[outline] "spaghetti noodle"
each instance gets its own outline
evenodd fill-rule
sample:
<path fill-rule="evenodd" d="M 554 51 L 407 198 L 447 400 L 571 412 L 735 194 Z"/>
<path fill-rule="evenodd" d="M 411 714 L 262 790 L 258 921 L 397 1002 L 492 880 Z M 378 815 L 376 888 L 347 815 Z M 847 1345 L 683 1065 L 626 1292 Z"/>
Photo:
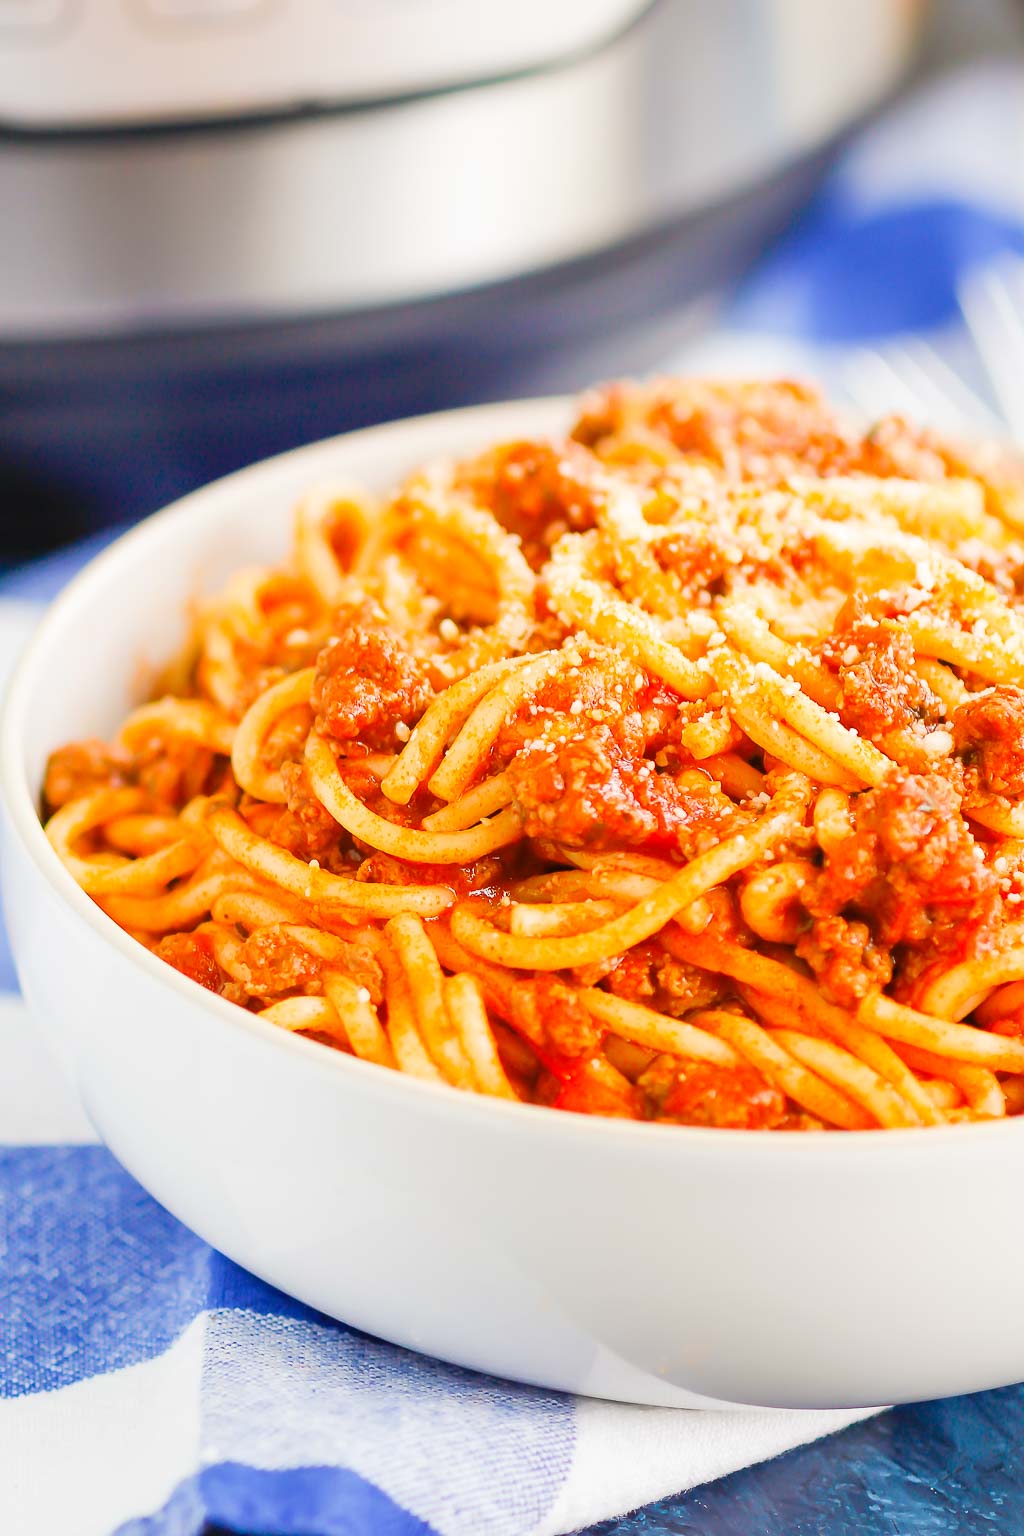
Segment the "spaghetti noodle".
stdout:
<path fill-rule="evenodd" d="M 1024 1112 L 1024 470 L 1000 451 L 954 447 L 892 418 L 860 432 L 803 385 L 661 381 L 594 392 L 565 440 L 518 442 L 418 472 L 380 506 L 352 487 L 317 487 L 299 507 L 292 560 L 282 569 L 244 569 L 202 613 L 160 696 L 133 712 L 112 744 L 80 742 L 54 752 L 43 788 L 48 837 L 76 880 L 115 921 L 184 975 L 281 1027 L 383 1067 L 463 1090 L 593 1114 L 730 1128 L 847 1129 L 930 1126 Z"/>

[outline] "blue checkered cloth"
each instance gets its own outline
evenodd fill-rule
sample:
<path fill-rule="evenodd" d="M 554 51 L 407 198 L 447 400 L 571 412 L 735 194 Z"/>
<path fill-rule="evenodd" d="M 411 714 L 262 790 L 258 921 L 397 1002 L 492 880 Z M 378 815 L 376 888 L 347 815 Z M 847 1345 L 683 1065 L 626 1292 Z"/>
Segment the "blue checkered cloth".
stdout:
<path fill-rule="evenodd" d="M 10 958 L 0 952 L 0 1532 L 14 1536 L 196 1536 L 208 1521 L 260 1536 L 557 1536 L 839 1430 L 857 1415 L 783 1412 L 700 1413 L 599 1403 L 476 1376 L 377 1341 L 312 1312 L 238 1269 L 171 1218 L 113 1161 L 42 1051 L 18 994 Z M 1009 69 L 947 82 L 875 126 L 848 152 L 822 196 L 737 296 L 728 320 L 732 338 L 771 335 L 820 350 L 900 329 L 945 327 L 955 315 L 955 280 L 966 264 L 1009 247 L 1024 248 L 1024 201 L 1015 144 L 1020 80 Z M 0 668 L 9 666 L 40 612 L 95 545 L 0 578 Z"/>

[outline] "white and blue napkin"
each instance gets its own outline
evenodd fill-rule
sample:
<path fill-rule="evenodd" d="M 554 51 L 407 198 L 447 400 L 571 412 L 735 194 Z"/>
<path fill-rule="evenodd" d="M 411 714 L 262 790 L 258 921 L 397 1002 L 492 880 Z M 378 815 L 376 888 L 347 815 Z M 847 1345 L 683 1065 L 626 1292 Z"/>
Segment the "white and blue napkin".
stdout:
<path fill-rule="evenodd" d="M 45 1056 L 17 992 L 9 957 L 0 951 L 0 1534 L 23 1536 L 197 1536 L 208 1523 L 263 1536 L 556 1536 L 838 1430 L 861 1414 L 754 1411 L 697 1413 L 590 1401 L 485 1378 L 386 1345 L 315 1314 L 246 1274 L 189 1233 L 143 1192 L 107 1153 Z M 933 87 L 874 126 L 847 152 L 821 196 L 739 293 L 728 317 L 732 340 L 786 336 L 798 349 L 838 347 L 905 328 L 941 328 L 955 313 L 955 279 L 965 265 L 1009 247 L 1024 251 L 1024 80 L 1016 70 L 996 68 Z M 0 666 L 6 670 L 40 610 L 84 557 L 80 550 L 0 580 Z"/>

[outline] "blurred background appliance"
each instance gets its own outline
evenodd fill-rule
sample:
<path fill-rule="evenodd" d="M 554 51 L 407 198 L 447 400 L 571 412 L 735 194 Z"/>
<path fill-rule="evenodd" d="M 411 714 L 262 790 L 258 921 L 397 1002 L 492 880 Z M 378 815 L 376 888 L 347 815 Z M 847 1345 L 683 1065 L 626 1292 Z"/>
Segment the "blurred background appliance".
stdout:
<path fill-rule="evenodd" d="M 744 268 L 810 193 L 840 135 L 894 89 L 913 61 L 925 7 L 914 0 L 626 0 L 390 0 L 0 0 L 0 520 L 4 559 L 15 559 L 152 508 L 246 461 L 350 426 L 470 401 L 576 387 L 593 377 L 654 367 L 707 314 L 707 298 Z"/>

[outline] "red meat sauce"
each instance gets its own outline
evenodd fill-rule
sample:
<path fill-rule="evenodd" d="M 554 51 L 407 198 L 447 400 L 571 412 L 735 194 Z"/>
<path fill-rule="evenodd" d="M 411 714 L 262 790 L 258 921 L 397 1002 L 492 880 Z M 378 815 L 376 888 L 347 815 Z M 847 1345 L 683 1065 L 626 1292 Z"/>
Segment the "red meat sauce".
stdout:
<path fill-rule="evenodd" d="M 595 851 L 633 850 L 679 858 L 692 856 L 701 835 L 720 834 L 735 813 L 708 776 L 693 772 L 693 760 L 679 748 L 679 734 L 693 708 L 614 651 L 587 643 L 573 667 L 551 679 L 502 729 L 481 778 L 507 768 L 525 836 Z M 314 692 L 315 726 L 337 745 L 340 771 L 368 808 L 398 824 L 417 826 L 438 803 L 420 794 L 406 808 L 389 803 L 372 774 L 359 775 L 359 752 L 399 747 L 395 726 L 413 727 L 433 693 L 429 659 L 412 656 L 404 642 L 366 605 L 348 612 L 318 662 Z M 289 801 L 265 833 L 297 853 L 335 869 L 350 847 L 311 791 L 301 765 L 284 765 Z M 461 891 L 481 889 L 492 877 L 491 870 L 464 872 L 445 868 L 443 882 Z M 400 862 L 368 851 L 370 878 L 392 878 Z"/>
<path fill-rule="evenodd" d="M 217 963 L 210 940 L 206 935 L 191 933 L 174 933 L 160 939 L 154 946 L 153 953 L 184 975 L 212 992 L 220 994 L 228 979 Z"/>
<path fill-rule="evenodd" d="M 392 885 L 424 884 L 446 886 L 458 898 L 497 887 L 499 883 L 518 874 L 515 866 L 520 854 L 514 849 L 462 865 L 412 862 L 370 847 L 346 833 L 324 808 L 311 789 L 302 765 L 285 765 L 284 774 L 290 795 L 285 807 L 243 797 L 238 810 L 254 832 L 308 862 L 315 860 L 324 870 L 350 878 Z M 409 807 L 397 806 L 381 794 L 376 777 L 352 780 L 347 759 L 340 759 L 339 770 L 367 806 L 398 825 L 419 827 L 423 815 L 439 804 L 431 798 L 415 797 Z"/>
<path fill-rule="evenodd" d="M 610 728 L 601 724 L 585 734 L 560 739 L 555 735 L 537 738 L 518 753 L 508 769 L 525 836 L 553 840 L 564 846 L 600 852 L 633 849 L 656 855 L 679 856 L 691 851 L 696 833 L 723 829 L 727 820 L 709 778 L 707 791 L 682 787 L 669 773 L 660 773 L 649 759 L 632 757 L 622 749 Z"/>
<path fill-rule="evenodd" d="M 627 475 L 648 495 L 651 520 L 659 521 L 658 504 L 662 490 L 671 504 L 678 473 L 708 472 L 726 482 L 749 481 L 775 486 L 798 474 L 892 476 L 936 483 L 953 476 L 976 480 L 994 511 L 1024 517 L 1024 469 L 1017 457 L 987 445 L 969 448 L 949 443 L 895 416 L 881 418 L 867 432 L 841 418 L 813 387 L 793 381 L 757 381 L 747 384 L 668 380 L 640 387 L 633 383 L 614 383 L 585 397 L 570 438 L 503 445 L 457 467 L 455 486 L 492 512 L 501 525 L 520 538 L 526 559 L 539 571 L 562 533 L 590 529 L 599 518 L 608 467 Z M 992 576 L 1014 588 L 1024 574 L 1004 571 L 1004 559 Z M 667 564 L 686 566 L 687 550 L 666 551 Z M 708 560 L 708 541 L 703 540 L 700 561 Z"/>
<path fill-rule="evenodd" d="M 217 961 L 209 935 L 203 932 L 171 934 L 155 942 L 153 952 L 161 959 L 208 990 L 246 1007 L 259 1008 L 284 995 L 316 995 L 320 990 L 323 962 L 299 945 L 283 929 L 267 928 L 255 931 L 239 946 L 236 976 L 228 974 Z M 375 1004 L 382 1000 L 382 974 L 372 951 L 355 941 L 345 945 L 344 971 L 359 985 L 364 986 Z"/>
<path fill-rule="evenodd" d="M 940 773 L 896 773 L 882 786 L 851 797 L 851 832 L 825 853 L 819 877 L 804 888 L 800 898 L 811 922 L 797 945 L 797 954 L 812 967 L 825 994 L 848 1006 L 895 975 L 896 990 L 912 1000 L 915 983 L 936 963 L 951 964 L 987 946 L 1003 921 L 998 880 L 962 815 L 960 796 L 950 778 Z"/>
<path fill-rule="evenodd" d="M 702 523 L 672 527 L 652 543 L 651 549 L 661 567 L 674 575 L 690 602 L 721 595 L 723 579 L 734 568 L 738 552 L 732 542 L 725 538 L 721 529 Z"/>
<path fill-rule="evenodd" d="M 691 706 L 613 651 L 598 647 L 589 649 L 571 669 L 552 678 L 501 732 L 485 773 L 507 769 L 525 836 L 595 852 L 631 850 L 670 857 L 691 857 L 701 833 L 723 831 L 733 812 L 708 773 L 703 775 L 679 744 L 679 734 L 692 712 Z"/>
<path fill-rule="evenodd" d="M 655 938 L 643 942 L 611 960 L 575 972 L 575 978 L 583 985 L 601 984 L 613 995 L 644 1004 L 662 1013 L 681 1018 L 695 1010 L 716 1006 L 731 995 L 731 981 L 675 957 Z M 732 893 L 726 888 L 719 888 L 705 898 L 711 913 L 709 925 L 719 937 L 747 942 L 750 936 L 738 915 Z"/>
<path fill-rule="evenodd" d="M 44 813 L 48 815 L 77 798 L 108 788 L 136 787 L 149 796 L 149 808 L 157 814 L 172 814 L 197 795 L 216 793 L 226 786 L 230 774 L 225 761 L 197 743 L 178 740 L 170 741 L 160 738 L 131 754 L 92 739 L 58 748 L 48 760 L 42 795 Z"/>
<path fill-rule="evenodd" d="M 596 1070 L 593 1056 L 577 1059 L 568 1070 L 556 1073 L 545 1070 L 534 1088 L 533 1100 L 563 1110 L 607 1117 L 659 1121 L 687 1125 L 736 1129 L 809 1129 L 817 1125 L 810 1117 L 792 1113 L 785 1096 L 753 1067 L 743 1063 L 731 1068 L 659 1056 L 634 1082 L 617 1082 Z"/>
<path fill-rule="evenodd" d="M 916 733 L 922 736 L 945 720 L 945 708 L 914 670 L 915 654 L 911 639 L 898 622 L 903 610 L 889 598 L 882 607 L 857 595 L 848 599 L 838 614 L 833 632 L 821 649 L 821 659 L 839 683 L 838 711 L 843 724 L 885 749 L 886 744 L 902 747 L 904 756 Z"/>
<path fill-rule="evenodd" d="M 754 1068 L 745 1063 L 727 1068 L 704 1062 L 681 1062 L 662 1056 L 639 1079 L 653 1118 L 683 1124 L 738 1129 L 762 1129 L 803 1128 L 798 1117 L 791 1117 L 785 1096 Z"/>
<path fill-rule="evenodd" d="M 809 1117 L 793 1116 L 785 1100 L 753 1067 L 723 1068 L 648 1054 L 650 1063 L 635 1081 L 610 1079 L 595 1068 L 604 1031 L 578 1000 L 577 985 L 593 985 L 596 976 L 575 972 L 570 979 L 549 972 L 508 981 L 499 973 L 484 967 L 481 978 L 490 1011 L 525 1040 L 539 1065 L 524 1085 L 532 1101 L 575 1112 L 619 1118 L 668 1120 L 676 1123 L 738 1128 L 809 1129 Z M 726 996 L 727 983 L 672 958 L 654 940 L 611 963 L 610 990 L 680 1014 Z"/>
<path fill-rule="evenodd" d="M 802 1119 L 789 1113 L 784 1097 L 749 1066 L 727 1069 L 657 1057 L 636 1083 L 612 1084 L 593 1069 L 603 1033 L 579 1001 L 573 984 L 557 975 L 543 974 L 496 987 L 484 981 L 489 1007 L 528 1043 L 537 1065 L 522 1086 L 534 1101 L 581 1113 L 733 1128 L 806 1129 Z M 244 1007 L 260 1008 L 269 998 L 291 993 L 317 994 L 322 964 L 278 930 L 261 930 L 239 948 L 239 980 L 229 976 L 218 966 L 209 937 L 202 932 L 170 935 L 154 944 L 154 954 L 191 979 Z M 656 952 L 652 944 L 646 957 L 648 971 L 659 976 L 658 988 L 671 985 L 666 972 L 677 971 L 676 987 L 687 969 L 686 995 L 676 990 L 681 1012 L 698 1004 L 703 993 L 710 1001 L 718 989 L 716 980 Z M 344 968 L 379 1004 L 382 994 L 380 967 L 369 950 L 351 943 Z M 657 992 L 643 985 L 638 988 L 647 1001 L 656 1000 Z"/>
<path fill-rule="evenodd" d="M 828 996 L 847 1006 L 894 976 L 904 995 L 933 964 L 974 952 L 999 923 L 998 885 L 962 817 L 955 775 L 896 774 L 884 787 L 851 797 L 852 833 L 824 857 L 820 877 L 801 894 L 807 922 L 796 949 Z M 556 678 L 504 733 L 488 771 L 507 763 L 526 838 L 600 851 L 632 849 L 683 860 L 702 833 L 718 838 L 736 816 L 709 780 L 703 790 L 677 752 L 673 771 L 657 772 L 650 753 L 664 750 L 684 713 L 683 703 L 611 654 L 587 656 L 572 678 Z M 300 761 L 283 765 L 289 800 L 284 808 L 243 801 L 240 808 L 256 831 L 305 858 L 358 878 L 397 884 L 446 884 L 457 897 L 503 890 L 511 879 L 539 868 L 526 844 L 466 868 L 412 864 L 358 845 L 344 834 L 312 793 Z M 345 753 L 354 721 L 380 745 L 387 739 L 387 710 L 397 706 L 412 724 L 432 691 L 424 664 L 401 651 L 382 623 L 358 615 L 320 669 L 323 724 L 341 728 L 339 751 Z M 935 713 L 932 699 L 909 686 L 894 623 L 853 604 L 824 656 L 860 708 L 857 728 L 897 729 Z M 997 687 L 980 693 L 957 711 L 951 725 L 964 784 L 982 794 L 1019 794 L 1024 786 L 1024 690 Z M 676 1015 L 729 999 L 720 980 L 678 962 L 650 943 L 620 958 L 601 975 L 576 978 Z M 53 755 L 45 793 L 50 807 L 103 784 L 146 783 L 152 764 L 88 742 Z M 578 1063 L 580 1042 L 595 1038 L 592 1023 L 560 997 L 527 1036 L 544 1061 Z M 209 786 L 210 755 L 194 748 L 172 755 L 160 750 L 174 777 L 147 780 L 155 804 L 173 807 Z M 163 958 L 215 991 L 230 986 L 200 936 L 173 936 L 156 947 Z M 408 808 L 396 807 L 381 794 L 377 778 L 343 755 L 338 766 L 366 804 L 396 822 L 416 826 L 437 802 L 418 796 Z M 343 712 L 340 657 L 372 655 L 394 663 L 356 697 L 356 716 Z M 278 953 L 248 957 L 258 990 L 278 992 L 298 961 Z M 743 940 L 742 927 L 731 914 L 731 929 Z M 304 972 L 293 985 L 310 984 Z"/>
<path fill-rule="evenodd" d="M 579 999 L 578 988 L 604 984 L 610 993 L 680 1017 L 698 1008 L 710 1007 L 731 995 L 731 982 L 671 956 L 655 938 L 603 963 L 575 969 L 565 974 L 543 972 L 517 975 L 510 980 L 505 973 L 485 968 L 479 972 L 491 1008 L 526 1040 L 549 1069 L 561 1078 L 597 1047 L 605 1031 Z M 478 969 L 469 957 L 459 957 L 459 963 Z M 732 902 L 727 892 L 721 892 L 722 903 Z"/>
<path fill-rule="evenodd" d="M 458 467 L 456 487 L 469 493 L 477 504 L 486 507 L 506 530 L 520 537 L 523 553 L 534 570 L 539 570 L 548 558 L 555 542 L 563 533 L 583 531 L 594 526 L 601 493 L 597 481 L 599 466 L 588 450 L 572 440 L 547 442 L 525 441 L 502 446 Z"/>
<path fill-rule="evenodd" d="M 287 801 L 282 806 L 243 795 L 239 805 L 240 813 L 255 832 L 308 862 L 315 859 L 326 870 L 353 876 L 360 861 L 360 850 L 370 852 L 342 829 L 322 804 L 312 788 L 300 748 L 297 757 L 283 762 L 280 771 L 287 793 Z M 379 776 L 364 766 L 361 757 L 338 757 L 338 769 L 346 783 L 367 807 L 398 825 L 414 827 L 420 825 L 422 810 L 417 799 L 408 806 L 396 806 L 380 792 Z"/>
<path fill-rule="evenodd" d="M 952 730 L 955 750 L 964 767 L 964 785 L 968 795 L 1019 797 L 1024 794 L 1024 689 L 1011 686 L 1001 686 L 988 689 L 963 703 L 953 715 Z"/>
<path fill-rule="evenodd" d="M 525 835 L 594 851 L 633 849 L 678 856 L 690 850 L 694 835 L 723 827 L 723 802 L 711 782 L 680 785 L 676 777 L 694 764 L 678 747 L 679 732 L 691 712 L 689 705 L 611 650 L 590 647 L 571 671 L 551 679 L 502 731 L 481 777 L 508 768 Z M 397 824 L 418 827 L 438 802 L 419 794 L 406 808 L 392 804 L 380 791 L 378 778 L 359 769 L 360 755 L 368 750 L 399 749 L 396 725 L 414 726 L 433 694 L 429 661 L 413 656 L 383 620 L 364 609 L 348 613 L 318 661 L 314 690 L 315 724 L 337 747 L 339 766 L 351 788 L 369 808 Z M 286 762 L 282 769 L 289 795 L 284 809 L 251 808 L 262 819 L 260 831 L 298 855 L 336 869 L 352 847 L 313 794 L 300 762 Z M 443 882 L 460 891 L 481 889 L 492 874 L 445 867 Z M 368 851 L 370 878 L 392 878 L 402 862 Z M 653 760 L 655 753 L 674 771 L 659 771 Z"/>
<path fill-rule="evenodd" d="M 440 680 L 426 656 L 415 653 L 408 638 L 395 632 L 380 609 L 369 600 L 344 605 L 335 612 L 331 637 L 317 657 L 312 697 L 316 729 L 354 753 L 397 750 L 400 744 L 400 727 L 410 727 L 426 709 Z"/>
<path fill-rule="evenodd" d="M 988 443 L 969 447 L 949 442 L 896 416 L 885 416 L 864 431 L 835 412 L 816 388 L 801 382 L 783 380 L 742 383 L 701 380 L 661 380 L 642 387 L 630 382 L 611 383 L 585 397 L 572 436 L 599 456 L 622 437 L 646 436 L 730 479 L 777 484 L 797 474 L 898 477 L 933 483 L 951 477 L 975 479 L 983 488 L 988 502 L 1004 515 L 1015 512 L 1018 523 L 1024 502 L 1024 466 L 1018 456 Z"/>
<path fill-rule="evenodd" d="M 43 790 L 44 807 L 51 812 L 72 801 L 105 788 L 128 786 L 131 782 L 131 762 L 127 754 L 118 754 L 100 740 L 86 740 L 61 747 L 51 754 L 47 764 Z"/>

